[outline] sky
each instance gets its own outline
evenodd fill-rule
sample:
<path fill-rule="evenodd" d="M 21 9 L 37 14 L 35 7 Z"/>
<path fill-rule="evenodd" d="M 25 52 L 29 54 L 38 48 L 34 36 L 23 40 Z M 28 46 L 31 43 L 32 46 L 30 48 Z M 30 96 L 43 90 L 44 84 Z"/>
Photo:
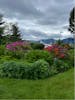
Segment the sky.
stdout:
<path fill-rule="evenodd" d="M 74 0 L 0 0 L 0 14 L 3 14 L 6 21 L 14 23 L 18 23 L 19 28 L 22 34 L 22 38 L 28 40 L 37 40 L 49 38 L 59 39 L 59 38 L 63 39 L 64 38 L 72 37 L 72 35 L 68 30 L 69 23 L 68 19 L 69 21 L 69 16 L 70 12 L 74 6 Z"/>

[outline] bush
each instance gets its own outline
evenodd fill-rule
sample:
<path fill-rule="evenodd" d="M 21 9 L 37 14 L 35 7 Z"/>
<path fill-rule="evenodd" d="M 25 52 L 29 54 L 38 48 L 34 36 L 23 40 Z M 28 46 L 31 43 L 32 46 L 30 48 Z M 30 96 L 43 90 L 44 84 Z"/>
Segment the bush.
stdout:
<path fill-rule="evenodd" d="M 0 56 L 5 54 L 5 46 L 4 45 L 0 45 Z"/>
<path fill-rule="evenodd" d="M 16 51 L 20 50 L 21 51 L 26 50 L 26 51 L 30 49 L 30 47 L 29 43 L 21 41 L 15 41 L 17 42 L 13 42 L 11 43 L 6 45 L 6 49 L 12 51 Z"/>
<path fill-rule="evenodd" d="M 70 51 L 69 49 L 67 53 L 68 55 L 66 59 L 62 59 L 63 62 L 68 64 L 69 66 L 73 67 L 74 65 L 74 49 L 70 49 Z"/>
<path fill-rule="evenodd" d="M 72 49 L 68 51 L 68 55 L 69 55 L 68 59 L 67 59 L 69 64 L 72 66 L 74 66 L 74 49 Z"/>
<path fill-rule="evenodd" d="M 58 58 L 63 59 L 67 57 L 67 49 L 65 48 L 63 48 L 63 46 L 55 44 L 54 45 L 46 47 L 43 49 L 49 52 L 54 54 L 54 59 L 55 57 Z"/>
<path fill-rule="evenodd" d="M 7 50 L 6 51 L 5 55 L 11 56 L 12 58 L 19 59 L 23 58 L 25 53 L 22 51 L 14 51 L 16 52 Z"/>
<path fill-rule="evenodd" d="M 15 58 L 10 57 L 12 56 L 8 56 L 4 55 L 6 56 L 0 56 L 0 63 L 3 63 L 9 61 L 13 61 L 11 60 L 16 61 L 18 60 Z"/>
<path fill-rule="evenodd" d="M 44 48 L 44 45 L 40 43 L 31 43 L 31 47 L 34 49 L 40 49 L 40 50 Z"/>
<path fill-rule="evenodd" d="M 0 66 L 2 66 L 0 69 L 0 76 L 3 77 L 16 78 L 23 79 L 27 78 L 25 79 L 40 79 L 45 78 L 49 76 L 49 68 L 50 70 L 49 65 L 46 61 L 41 60 L 39 61 L 38 61 L 32 64 L 25 64 L 12 61 L 14 62 L 8 62 L 4 63 Z"/>
<path fill-rule="evenodd" d="M 69 64 L 63 61 L 58 59 L 58 60 L 55 61 L 53 65 L 56 69 L 58 72 L 63 72 L 69 69 L 70 68 L 72 67 L 70 66 L 69 65 Z"/>
<path fill-rule="evenodd" d="M 38 78 L 39 79 L 48 77 L 50 72 L 50 68 L 48 63 L 46 61 L 42 60 L 40 60 L 36 61 L 34 64 L 33 62 L 32 69 L 32 73 L 35 73 L 33 74 L 35 79 Z"/>
<path fill-rule="evenodd" d="M 11 43 L 6 45 L 6 55 L 9 55 L 15 58 L 19 59 L 24 57 L 24 53 L 25 53 L 29 50 L 31 50 L 31 45 L 30 47 L 29 43 L 20 41 L 15 41 L 17 42 L 13 42 Z"/>
<path fill-rule="evenodd" d="M 26 67 L 28 69 L 29 67 L 28 65 L 21 64 L 22 63 L 14 62 L 14 61 L 6 62 L 1 65 L 2 66 L 0 70 L 0 74 L 2 77 L 9 77 L 9 78 L 22 78 L 22 77 L 26 77 L 26 76 L 23 76 L 24 74 L 27 70 L 26 70 Z M 25 70 L 26 70 L 26 71 Z"/>
<path fill-rule="evenodd" d="M 47 51 L 41 50 L 31 50 L 33 51 L 29 51 L 25 56 L 25 60 L 32 63 L 40 59 L 42 59 L 46 61 L 51 65 L 53 64 L 53 55 Z"/>

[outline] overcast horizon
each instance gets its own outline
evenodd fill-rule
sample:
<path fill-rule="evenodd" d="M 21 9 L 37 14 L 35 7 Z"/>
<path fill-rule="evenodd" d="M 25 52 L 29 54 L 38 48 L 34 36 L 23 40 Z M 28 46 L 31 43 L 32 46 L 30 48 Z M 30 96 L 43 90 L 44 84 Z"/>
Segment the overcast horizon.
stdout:
<path fill-rule="evenodd" d="M 49 38 L 57 39 L 61 38 L 61 39 L 65 38 L 72 37 L 72 34 L 68 31 L 69 19 L 70 12 L 74 6 L 74 1 L 72 0 L 18 0 L 12 1 L 14 0 L 0 0 L 0 14 L 3 14 L 6 21 L 14 23 L 17 22 L 23 37 L 23 39 L 28 40 L 37 40 Z"/>

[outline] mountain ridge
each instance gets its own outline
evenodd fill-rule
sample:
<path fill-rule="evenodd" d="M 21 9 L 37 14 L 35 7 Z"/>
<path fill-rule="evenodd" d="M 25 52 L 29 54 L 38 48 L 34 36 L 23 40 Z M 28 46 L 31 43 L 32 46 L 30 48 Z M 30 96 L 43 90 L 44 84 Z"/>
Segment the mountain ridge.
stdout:
<path fill-rule="evenodd" d="M 57 42 L 57 40 L 55 39 L 43 39 L 37 42 L 39 42 L 45 44 L 53 44 Z M 74 38 L 66 38 L 61 40 L 63 43 L 74 44 Z"/>

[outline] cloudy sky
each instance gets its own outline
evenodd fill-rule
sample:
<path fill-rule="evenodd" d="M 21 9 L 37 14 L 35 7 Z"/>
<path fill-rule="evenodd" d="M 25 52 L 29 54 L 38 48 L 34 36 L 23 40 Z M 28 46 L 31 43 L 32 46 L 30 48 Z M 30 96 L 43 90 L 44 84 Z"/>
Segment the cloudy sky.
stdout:
<path fill-rule="evenodd" d="M 58 39 L 59 37 L 64 38 L 73 36 L 70 34 L 71 33 L 67 31 L 68 25 L 69 14 L 74 5 L 74 0 L 0 0 L 0 14 L 3 14 L 5 18 L 5 20 L 6 20 L 10 22 L 17 22 L 20 29 L 21 30 L 23 39 L 36 40 L 47 38 L 53 38 Z"/>

